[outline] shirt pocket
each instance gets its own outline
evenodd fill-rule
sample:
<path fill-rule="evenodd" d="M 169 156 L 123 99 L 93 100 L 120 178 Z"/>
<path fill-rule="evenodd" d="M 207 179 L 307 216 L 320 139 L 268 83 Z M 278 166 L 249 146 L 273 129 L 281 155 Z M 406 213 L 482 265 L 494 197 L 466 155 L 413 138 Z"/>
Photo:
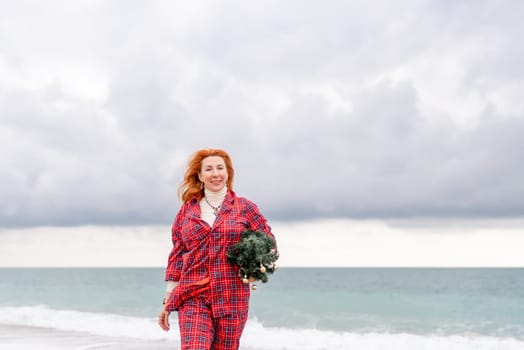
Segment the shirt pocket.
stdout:
<path fill-rule="evenodd" d="M 230 244 L 234 244 L 238 242 L 241 238 L 242 234 L 245 230 L 249 229 L 249 224 L 246 219 L 239 217 L 233 217 L 229 218 L 222 223 L 218 229 L 217 232 L 221 240 L 225 243 Z"/>

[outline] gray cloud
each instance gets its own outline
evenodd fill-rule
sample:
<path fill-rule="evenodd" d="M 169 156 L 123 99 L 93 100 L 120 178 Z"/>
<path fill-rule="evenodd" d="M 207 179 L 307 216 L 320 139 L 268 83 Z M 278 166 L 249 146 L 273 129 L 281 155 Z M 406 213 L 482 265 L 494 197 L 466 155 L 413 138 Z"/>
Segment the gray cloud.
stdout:
<path fill-rule="evenodd" d="M 175 194 L 190 152 L 203 147 L 223 147 L 231 153 L 237 170 L 236 191 L 256 201 L 269 218 L 290 219 L 313 217 L 517 217 L 524 212 L 523 158 L 524 106 L 522 99 L 524 49 L 517 37 L 524 29 L 516 14 L 524 12 L 521 2 L 400 2 L 393 7 L 389 2 L 288 2 L 266 2 L 255 5 L 232 1 L 171 5 L 162 2 L 126 3 L 124 7 L 102 2 L 48 3 L 24 2 L 0 4 L 0 127 L 2 167 L 0 173 L 0 226 L 100 224 L 142 224 L 170 222 L 179 204 Z"/>

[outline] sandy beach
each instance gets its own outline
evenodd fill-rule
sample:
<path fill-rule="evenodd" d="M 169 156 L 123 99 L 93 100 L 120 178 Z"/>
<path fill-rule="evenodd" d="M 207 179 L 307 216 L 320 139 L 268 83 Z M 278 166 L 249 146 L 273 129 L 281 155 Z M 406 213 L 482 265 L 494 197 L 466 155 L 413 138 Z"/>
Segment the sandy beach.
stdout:
<path fill-rule="evenodd" d="M 179 349 L 178 343 L 164 340 L 142 340 L 120 337 L 111 337 L 95 335 L 79 332 L 69 332 L 48 328 L 21 326 L 0 325 L 0 349 L 5 350 L 63 350 L 61 349 L 76 350 L 101 349 L 112 350 L 120 349 L 125 350 L 138 350 Z"/>

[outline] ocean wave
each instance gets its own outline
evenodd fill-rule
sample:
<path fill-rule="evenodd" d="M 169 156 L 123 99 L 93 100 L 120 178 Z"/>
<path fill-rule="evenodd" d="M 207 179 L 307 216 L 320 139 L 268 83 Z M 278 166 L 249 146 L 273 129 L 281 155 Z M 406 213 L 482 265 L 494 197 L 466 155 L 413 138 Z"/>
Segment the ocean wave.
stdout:
<path fill-rule="evenodd" d="M 46 306 L 40 305 L 39 306 L 11 307 L 0 307 L 0 324 L 22 326 L 49 328 L 64 331 L 71 331 L 89 333 L 89 334 L 106 336 L 127 337 L 141 339 L 159 339 L 172 338 L 175 332 L 170 333 L 166 333 L 161 330 L 156 323 L 156 318 L 144 318 L 102 313 L 84 312 L 73 310 L 60 310 L 52 309 Z"/>
<path fill-rule="evenodd" d="M 424 349 L 431 350 L 435 349 L 460 350 L 511 350 L 524 349 L 524 341 L 513 338 L 504 338 L 474 335 L 458 335 L 448 336 L 369 332 L 365 333 L 349 332 L 340 332 L 311 329 L 294 329 L 282 327 L 266 327 L 255 319 L 250 319 L 244 332 L 241 342 L 243 348 L 253 350 L 293 350 L 297 349 L 306 350 L 339 350 L 348 349 L 377 350 L 387 349 L 396 350 Z M 54 329 L 61 331 L 81 332 L 99 336 L 122 337 L 140 340 L 164 340 L 174 344 L 179 344 L 178 328 L 176 317 L 172 317 L 172 331 L 166 333 L 158 328 L 155 317 L 143 318 L 101 313 L 82 312 L 73 310 L 57 310 L 44 306 L 29 307 L 0 307 L 0 324 L 11 326 L 24 326 Z"/>

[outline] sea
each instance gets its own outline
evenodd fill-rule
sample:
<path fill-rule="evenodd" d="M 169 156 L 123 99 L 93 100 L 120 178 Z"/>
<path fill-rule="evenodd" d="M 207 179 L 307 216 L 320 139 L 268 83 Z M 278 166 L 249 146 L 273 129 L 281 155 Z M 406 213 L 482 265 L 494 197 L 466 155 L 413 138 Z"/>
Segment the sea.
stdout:
<path fill-rule="evenodd" d="M 252 291 L 249 319 L 241 339 L 241 350 L 336 350 L 340 349 L 379 350 L 395 349 L 404 350 L 524 350 L 524 269 L 514 268 L 279 268 L 266 284 L 258 283 L 256 290 Z M 0 349 L 30 350 L 35 349 L 180 349 L 176 312 L 171 317 L 172 330 L 164 332 L 156 324 L 165 288 L 162 268 L 0 268 Z"/>

